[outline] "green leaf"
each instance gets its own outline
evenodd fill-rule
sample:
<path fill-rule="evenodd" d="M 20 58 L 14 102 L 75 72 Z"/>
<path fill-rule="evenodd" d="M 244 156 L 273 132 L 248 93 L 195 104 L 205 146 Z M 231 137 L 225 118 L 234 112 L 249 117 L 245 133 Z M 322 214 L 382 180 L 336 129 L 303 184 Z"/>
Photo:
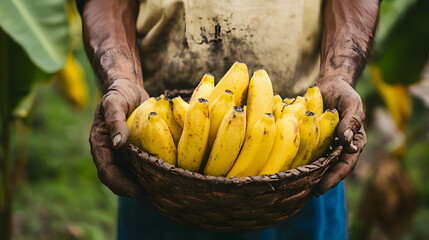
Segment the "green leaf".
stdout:
<path fill-rule="evenodd" d="M 380 5 L 379 24 L 375 40 L 377 44 L 377 51 L 382 51 L 385 41 L 389 41 L 389 36 L 392 32 L 399 21 L 404 18 L 410 8 L 417 3 L 418 0 L 383 0 Z"/>
<path fill-rule="evenodd" d="M 376 54 L 374 61 L 381 69 L 383 77 L 387 83 L 409 85 L 417 82 L 421 80 L 423 68 L 428 59 L 429 47 L 429 1 L 425 0 L 420 0 L 408 8 L 404 14 L 386 36 L 384 41 L 380 45 L 376 45 Z M 382 20 L 379 25 L 383 25 Z"/>
<path fill-rule="evenodd" d="M 0 37 L 4 39 L 0 45 L 0 50 L 5 60 L 0 62 L 0 68 L 3 75 L 1 80 L 9 83 L 4 86 L 7 86 L 7 98 L 1 105 L 10 111 L 13 114 L 16 107 L 20 104 L 25 104 L 20 106 L 22 112 L 24 105 L 31 106 L 31 96 L 27 103 L 21 101 L 22 99 L 30 94 L 34 83 L 47 83 L 50 79 L 50 74 L 45 73 L 40 69 L 31 61 L 26 53 L 21 46 L 20 46 L 8 36 L 0 29 Z"/>
<path fill-rule="evenodd" d="M 13 108 L 12 116 L 18 118 L 23 118 L 27 117 L 34 103 L 35 98 L 36 94 L 35 91 L 30 89 L 30 93 L 25 96 L 20 100 L 15 108 L 14 110 Z"/>
<path fill-rule="evenodd" d="M 70 50 L 70 38 L 67 15 L 65 7 L 65 2 L 62 0 L 2 0 L 0 7 L 0 27 L 13 39 L 23 47 L 28 54 L 30 58 L 38 67 L 46 72 L 51 73 L 61 69 L 65 63 L 67 55 Z"/>

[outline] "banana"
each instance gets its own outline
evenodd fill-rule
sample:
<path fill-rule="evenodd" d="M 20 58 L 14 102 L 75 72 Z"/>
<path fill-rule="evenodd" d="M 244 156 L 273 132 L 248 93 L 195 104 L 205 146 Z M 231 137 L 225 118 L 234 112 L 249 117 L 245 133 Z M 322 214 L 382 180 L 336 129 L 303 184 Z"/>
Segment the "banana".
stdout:
<path fill-rule="evenodd" d="M 246 128 L 246 114 L 242 108 L 234 106 L 227 112 L 220 125 L 211 151 L 203 174 L 215 176 L 225 176 L 233 165 L 242 146 L 244 140 Z"/>
<path fill-rule="evenodd" d="M 288 104 L 290 104 L 295 101 L 295 98 L 285 98 L 283 101 Z"/>
<path fill-rule="evenodd" d="M 306 164 L 310 161 L 313 154 L 317 146 L 319 139 L 319 128 L 317 118 L 313 112 L 306 112 L 306 115 L 299 122 L 300 145 L 297 154 L 290 167 L 292 169 L 302 165 Z"/>
<path fill-rule="evenodd" d="M 208 141 L 208 151 L 209 151 L 215 140 L 218 129 L 226 113 L 233 107 L 235 102 L 234 97 L 234 93 L 229 90 L 225 90 L 212 104 L 211 102 L 209 117 L 210 115 L 210 129 Z"/>
<path fill-rule="evenodd" d="M 126 121 L 127 124 L 129 129 L 131 129 L 131 124 L 132 124 L 134 119 L 137 112 L 137 107 L 129 116 Z"/>
<path fill-rule="evenodd" d="M 208 99 L 211 95 L 214 89 L 214 76 L 210 74 L 205 74 L 199 84 L 194 91 L 189 102 L 190 105 L 198 101 L 199 98 Z"/>
<path fill-rule="evenodd" d="M 179 125 L 175 120 L 173 113 L 172 106 L 172 101 L 164 96 L 164 95 L 159 96 L 161 97 L 156 98 L 155 107 L 155 111 L 165 122 L 169 128 L 173 137 L 174 141 L 176 144 L 179 142 L 182 131 L 181 127 Z"/>
<path fill-rule="evenodd" d="M 256 176 L 264 166 L 269 155 L 273 145 L 276 132 L 275 125 L 275 119 L 271 113 L 265 113 L 261 118 L 255 125 L 251 132 L 246 138 L 242 149 L 235 163 L 232 168 L 229 172 L 226 177 L 239 177 Z"/>
<path fill-rule="evenodd" d="M 144 102 L 137 108 L 131 113 L 127 120 L 127 124 L 129 127 L 130 133 L 129 142 L 137 146 L 139 146 L 140 145 L 139 140 L 139 134 L 142 124 L 143 121 L 147 118 L 150 113 L 155 111 L 155 104 L 156 100 L 153 96 Z"/>
<path fill-rule="evenodd" d="M 295 100 L 290 104 L 291 108 L 296 112 L 298 119 L 299 122 L 303 117 L 305 117 L 307 110 L 307 101 L 304 97 L 298 96 L 297 96 Z"/>
<path fill-rule="evenodd" d="M 173 112 L 174 118 L 181 128 L 183 128 L 184 123 L 186 116 L 187 111 L 189 107 L 189 104 L 183 100 L 179 95 L 178 97 L 176 97 L 172 100 L 173 104 Z"/>
<path fill-rule="evenodd" d="M 273 90 L 271 81 L 266 71 L 264 70 L 258 70 L 254 72 L 254 73 L 250 81 L 247 98 L 247 123 L 246 138 L 247 138 L 255 125 L 261 118 L 265 113 L 272 113 L 274 103 L 273 94 Z"/>
<path fill-rule="evenodd" d="M 285 104 L 282 99 L 280 95 L 276 93 L 274 94 L 273 103 L 273 110 L 274 116 L 276 120 L 277 121 L 280 117 L 281 113 L 281 109 L 282 109 L 284 104 Z"/>
<path fill-rule="evenodd" d="M 316 84 L 314 84 L 308 88 L 307 91 L 304 96 L 307 100 L 308 102 L 307 107 L 307 111 L 313 112 L 315 113 L 317 118 L 319 118 L 323 113 L 323 100 L 322 95 L 319 88 L 318 88 Z"/>
<path fill-rule="evenodd" d="M 195 103 L 191 105 L 187 113 L 182 134 L 178 146 L 178 166 L 182 168 L 190 171 L 197 172 L 200 168 L 204 155 L 207 143 L 210 127 L 209 108 L 209 104 L 206 99 L 200 98 Z"/>
<path fill-rule="evenodd" d="M 246 95 L 249 83 L 249 77 L 248 72 L 247 65 L 241 62 L 235 62 L 228 71 L 223 77 L 217 84 L 212 93 L 208 99 L 210 103 L 214 102 L 224 91 L 228 89 L 234 93 L 235 97 L 235 106 L 242 106 L 244 102 Z"/>
<path fill-rule="evenodd" d="M 289 167 L 296 155 L 300 144 L 300 139 L 298 123 L 297 117 L 295 112 L 289 112 L 287 107 L 291 105 L 286 105 L 280 117 L 276 122 L 276 135 L 272 149 L 266 163 L 258 175 L 270 174 L 274 174 L 281 171 L 287 171 Z"/>
<path fill-rule="evenodd" d="M 327 150 L 333 139 L 335 130 L 339 122 L 339 115 L 337 110 L 335 109 L 328 109 L 321 115 L 318 121 L 319 121 L 319 129 L 320 135 L 318 144 L 316 149 L 314 153 L 313 154 L 312 160 L 316 160 L 317 159 Z"/>
<path fill-rule="evenodd" d="M 65 95 L 71 103 L 78 107 L 82 109 L 86 106 L 88 98 L 87 84 L 85 80 L 84 72 L 82 67 L 72 53 L 69 53 L 64 68 L 55 74 L 54 73 L 54 78 L 58 79 L 61 87 Z"/>
<path fill-rule="evenodd" d="M 176 147 L 170 131 L 167 125 L 163 119 L 155 112 L 151 112 L 144 120 L 140 129 L 139 136 L 139 140 L 141 145 L 141 149 L 159 158 L 172 165 L 176 165 Z"/>

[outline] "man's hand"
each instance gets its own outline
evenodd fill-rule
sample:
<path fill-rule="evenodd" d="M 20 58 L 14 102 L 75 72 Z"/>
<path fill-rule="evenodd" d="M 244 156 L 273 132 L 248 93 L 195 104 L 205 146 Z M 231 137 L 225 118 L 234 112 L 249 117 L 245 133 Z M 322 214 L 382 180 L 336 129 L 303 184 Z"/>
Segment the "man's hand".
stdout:
<path fill-rule="evenodd" d="M 334 187 L 350 173 L 355 167 L 361 151 L 366 143 L 366 137 L 363 125 L 364 115 L 361 98 L 354 89 L 366 63 L 374 37 L 378 18 L 379 0 L 356 0 L 352 1 L 332 0 L 324 1 L 323 28 L 321 47 L 321 64 L 318 85 L 323 95 L 325 108 L 336 108 L 340 115 L 340 122 L 337 128 L 337 134 L 343 146 L 343 150 L 339 160 L 328 169 L 315 191 L 315 195 L 319 196 Z"/>
<path fill-rule="evenodd" d="M 360 96 L 358 94 L 345 80 L 342 76 L 334 76 L 323 79 L 320 79 L 318 84 L 323 96 L 325 109 L 331 108 L 335 108 L 339 111 L 340 117 L 340 121 L 336 131 L 336 134 L 343 146 L 343 151 L 338 161 L 328 169 L 315 191 L 317 197 L 334 187 L 350 173 L 354 170 L 361 152 L 366 143 L 366 135 L 364 130 L 363 123 L 365 117 Z"/>
<path fill-rule="evenodd" d="M 125 144 L 129 136 L 129 131 L 126 121 L 127 116 L 143 102 L 147 99 L 148 95 L 144 89 L 142 71 L 136 44 L 136 21 L 139 8 L 137 0 L 113 0 L 109 1 L 99 0 L 76 0 L 79 11 L 82 17 L 83 40 L 88 57 L 97 76 L 103 92 L 103 96 L 96 109 L 94 121 L 90 135 L 91 153 L 101 181 L 117 195 L 140 199 L 142 194 L 142 189 L 125 176 L 118 166 L 123 164 L 120 154 L 115 150 Z"/>
<path fill-rule="evenodd" d="M 125 119 L 130 115 L 132 111 L 148 98 L 146 91 L 140 86 L 136 85 L 125 79 L 120 79 L 115 81 L 109 88 L 98 104 L 96 110 L 94 120 L 89 139 L 91 148 L 91 153 L 98 172 L 99 179 L 116 194 L 120 196 L 135 198 L 140 200 L 143 189 L 126 177 L 118 166 L 118 161 L 122 160 L 120 155 L 114 151 L 125 144 L 129 136 L 129 130 Z"/>

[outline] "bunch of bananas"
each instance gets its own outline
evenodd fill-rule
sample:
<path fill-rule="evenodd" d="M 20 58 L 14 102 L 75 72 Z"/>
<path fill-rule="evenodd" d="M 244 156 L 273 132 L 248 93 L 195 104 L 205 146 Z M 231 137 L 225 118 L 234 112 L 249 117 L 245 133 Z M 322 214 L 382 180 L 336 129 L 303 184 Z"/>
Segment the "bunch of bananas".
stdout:
<path fill-rule="evenodd" d="M 205 74 L 194 91 L 188 103 L 179 96 L 171 100 L 162 95 L 156 98 L 150 98 L 138 107 L 126 120 L 130 130 L 130 142 L 144 150 L 168 163 L 193 172 L 202 172 L 207 175 L 233 177 L 243 177 L 277 173 L 306 164 L 320 157 L 328 148 L 333 139 L 335 129 L 339 121 L 338 112 L 334 109 L 329 109 L 323 112 L 323 98 L 317 85 L 310 86 L 304 96 L 282 99 L 280 95 L 274 94 L 271 81 L 265 69 L 255 71 L 250 81 L 246 64 L 236 61 L 215 87 L 213 75 Z"/>

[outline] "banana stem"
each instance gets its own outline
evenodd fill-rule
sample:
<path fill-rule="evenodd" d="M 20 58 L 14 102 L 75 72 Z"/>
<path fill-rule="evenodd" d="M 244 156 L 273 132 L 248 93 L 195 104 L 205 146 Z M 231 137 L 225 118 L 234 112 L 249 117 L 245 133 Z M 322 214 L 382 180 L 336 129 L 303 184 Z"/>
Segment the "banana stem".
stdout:
<path fill-rule="evenodd" d="M 10 240 L 12 233 L 12 188 L 11 175 L 12 167 L 10 151 L 10 125 L 9 92 L 9 82 L 10 80 L 8 70 L 8 38 L 4 32 L 0 30 L 0 49 L 2 53 L 0 58 L 1 98 L 1 123 L 2 127 L 1 134 L 1 140 L 3 148 L 2 151 L 2 155 L 0 159 L 0 174 L 2 178 L 0 193 L 0 239 Z"/>
<path fill-rule="evenodd" d="M 12 172 L 12 191 L 14 191 L 20 183 L 21 183 L 26 179 L 27 173 L 27 131 L 22 118 L 17 117 L 14 122 L 13 130 L 17 132 L 17 148 L 19 150 L 14 157 L 14 164 Z"/>

